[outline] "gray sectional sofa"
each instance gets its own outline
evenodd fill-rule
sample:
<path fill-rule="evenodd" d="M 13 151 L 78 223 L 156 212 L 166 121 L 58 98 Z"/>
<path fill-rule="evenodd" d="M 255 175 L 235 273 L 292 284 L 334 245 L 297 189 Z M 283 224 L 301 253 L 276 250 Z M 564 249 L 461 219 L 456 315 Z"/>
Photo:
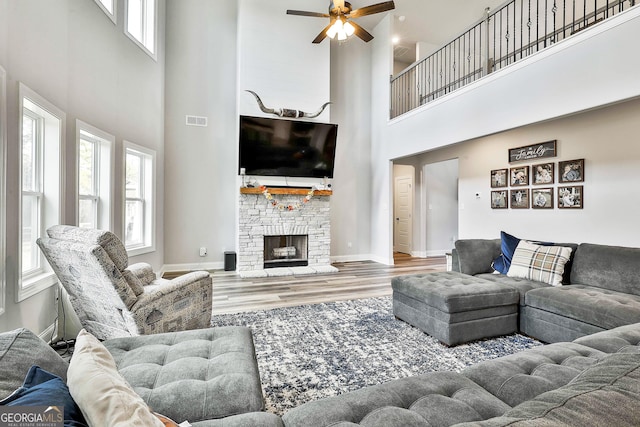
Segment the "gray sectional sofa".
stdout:
<path fill-rule="evenodd" d="M 457 241 L 453 253 L 453 269 L 464 274 L 517 289 L 520 294 L 519 309 L 519 331 L 545 342 L 570 341 L 582 336 L 633 323 L 640 322 L 640 248 L 632 248 L 584 243 L 580 244 L 556 244 L 573 248 L 571 258 L 565 269 L 562 286 L 556 287 L 536 281 L 514 278 L 492 272 L 492 262 L 501 254 L 501 240 L 468 239 Z"/>

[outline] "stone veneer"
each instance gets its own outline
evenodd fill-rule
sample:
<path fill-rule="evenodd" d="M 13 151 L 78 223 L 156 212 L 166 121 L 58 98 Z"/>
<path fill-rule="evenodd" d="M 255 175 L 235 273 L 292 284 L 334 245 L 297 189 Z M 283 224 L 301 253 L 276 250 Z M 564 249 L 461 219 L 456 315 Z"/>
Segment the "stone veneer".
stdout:
<path fill-rule="evenodd" d="M 296 274 L 308 274 L 338 271 L 330 263 L 330 196 L 315 196 L 300 208 L 292 211 L 281 210 L 271 205 L 262 194 L 240 194 L 239 211 L 239 234 L 237 270 L 242 277 L 278 276 Z M 264 269 L 264 235 L 308 235 L 308 267 L 274 268 Z M 300 203 L 304 196 L 297 195 L 273 195 L 275 199 L 284 206 Z"/>

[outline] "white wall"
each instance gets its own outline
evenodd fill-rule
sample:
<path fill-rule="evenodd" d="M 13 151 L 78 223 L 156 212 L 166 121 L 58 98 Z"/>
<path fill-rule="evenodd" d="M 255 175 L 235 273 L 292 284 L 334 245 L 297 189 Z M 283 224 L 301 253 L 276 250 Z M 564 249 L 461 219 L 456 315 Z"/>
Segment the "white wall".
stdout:
<path fill-rule="evenodd" d="M 161 234 L 163 228 L 164 160 L 163 144 L 164 136 L 164 0 L 159 1 L 159 19 L 158 62 L 152 59 L 123 34 L 123 0 L 119 1 L 117 26 L 91 0 L 60 0 L 53 2 L 33 0 L 0 0 L 0 63 L 7 71 L 8 142 L 7 153 L 7 204 L 2 206 L 7 216 L 6 259 L 2 261 L 7 273 L 6 313 L 0 316 L 0 331 L 24 326 L 39 334 L 52 324 L 56 316 L 53 288 L 48 289 L 19 303 L 15 303 L 15 288 L 18 278 L 18 229 L 19 175 L 18 82 L 22 82 L 67 114 L 67 123 L 64 158 L 66 167 L 64 179 L 65 201 L 63 223 L 73 224 L 76 218 L 75 181 L 75 124 L 77 118 L 116 136 L 115 165 L 115 234 L 122 235 L 122 152 L 122 140 L 126 139 L 157 151 L 157 218 L 156 252 L 133 258 L 131 262 L 146 261 L 159 268 L 164 258 Z"/>
<path fill-rule="evenodd" d="M 425 256 L 434 256 L 443 255 L 451 250 L 458 235 L 458 182 L 459 172 L 457 158 L 434 163 L 425 164 L 423 169 L 422 194 L 425 199 L 424 214 Z"/>
<path fill-rule="evenodd" d="M 237 5 L 235 1 L 183 0 L 167 2 L 167 19 L 166 114 L 166 159 L 165 214 L 165 268 L 169 270 L 177 269 L 220 268 L 223 262 L 223 251 L 235 249 L 237 150 L 237 82 L 236 78 L 237 62 Z M 185 115 L 204 116 L 208 118 L 208 127 L 185 126 Z M 208 247 L 207 257 L 199 257 L 199 247 Z M 225 25 L 211 25 L 218 22 Z"/>
<path fill-rule="evenodd" d="M 358 39 L 353 37 L 344 43 L 331 42 L 331 122 L 338 124 L 338 139 L 336 145 L 336 158 L 333 183 L 333 194 L 331 198 L 331 248 L 332 260 L 339 261 L 370 259 L 370 248 L 371 238 L 370 227 L 371 183 L 370 163 L 371 149 L 371 121 L 369 113 L 371 102 L 370 90 L 371 84 L 371 53 L 369 45 Z"/>
<path fill-rule="evenodd" d="M 381 94 L 379 102 L 372 102 L 374 119 L 373 158 L 374 179 L 381 193 L 391 194 L 388 178 L 388 164 L 391 159 L 416 154 L 452 144 L 584 111 L 639 96 L 640 92 L 640 79 L 635 78 L 640 65 L 640 56 L 629 54 L 637 49 L 633 40 L 640 30 L 640 8 L 633 8 L 570 39 L 489 76 L 450 95 L 386 124 L 378 125 L 376 121 L 388 118 L 387 97 L 382 96 L 388 86 L 383 69 L 388 65 L 383 57 L 385 46 L 380 46 L 374 54 L 374 93 Z M 372 200 L 372 223 L 380 235 L 373 244 L 372 251 L 382 259 L 388 255 L 391 218 L 387 208 L 387 199 Z M 466 212 L 460 215 L 460 237 L 464 238 L 483 233 L 495 236 L 495 227 L 484 227 L 479 231 L 466 215 L 475 215 L 475 202 L 464 202 L 465 193 L 461 183 L 460 204 L 465 203 Z M 616 228 L 597 237 L 603 242 L 628 241 L 625 231 Z M 513 147 L 556 138 L 510 141 L 508 146 Z M 465 162 L 477 160 L 460 157 L 461 182 L 470 178 L 462 173 L 467 169 Z M 505 218 L 517 218 L 519 214 L 509 210 L 504 213 Z M 583 240 L 571 226 L 573 240 Z M 384 22 L 376 29 L 384 33 L 386 27 Z M 583 222 L 592 222 L 592 217 L 588 213 Z M 476 163 L 489 170 L 488 164 L 481 161 Z M 589 202 L 590 196 L 586 196 L 585 207 Z M 485 147 L 478 147 L 480 155 Z M 489 179 L 477 176 L 473 179 Z M 529 226 L 539 228 L 538 223 Z M 487 198 L 478 202 L 484 204 Z M 456 157 L 450 154 L 445 158 Z"/>

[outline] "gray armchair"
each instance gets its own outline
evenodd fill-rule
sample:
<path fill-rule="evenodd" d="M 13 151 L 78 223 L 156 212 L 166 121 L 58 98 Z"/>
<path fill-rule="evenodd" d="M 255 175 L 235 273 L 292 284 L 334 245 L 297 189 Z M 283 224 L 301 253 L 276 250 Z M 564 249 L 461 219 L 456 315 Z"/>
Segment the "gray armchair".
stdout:
<path fill-rule="evenodd" d="M 69 296 L 70 301 L 84 328 L 98 338 L 103 340 L 117 337 L 142 335 L 190 329 L 206 328 L 210 326 L 212 311 L 212 280 L 208 272 L 202 271 L 188 273 L 172 280 L 157 279 L 150 265 L 142 262 L 128 266 L 128 255 L 122 242 L 112 232 L 62 225 L 56 225 L 47 230 L 48 237 L 38 239 L 37 243 Z"/>

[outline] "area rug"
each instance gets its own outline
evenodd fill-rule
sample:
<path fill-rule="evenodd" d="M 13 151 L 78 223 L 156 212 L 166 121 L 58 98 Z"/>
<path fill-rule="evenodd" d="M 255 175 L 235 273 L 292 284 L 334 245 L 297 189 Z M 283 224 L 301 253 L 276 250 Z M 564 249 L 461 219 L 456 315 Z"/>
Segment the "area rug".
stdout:
<path fill-rule="evenodd" d="M 518 334 L 475 342 L 450 348 L 441 344 L 435 339 L 393 316 L 391 297 L 367 299 L 318 304 L 245 313 L 217 315 L 212 320 L 212 326 L 244 325 L 252 329 L 267 411 L 281 415 L 288 410 L 307 402 L 404 377 L 442 370 L 459 371 L 472 364 L 542 345 L 537 341 Z"/>

